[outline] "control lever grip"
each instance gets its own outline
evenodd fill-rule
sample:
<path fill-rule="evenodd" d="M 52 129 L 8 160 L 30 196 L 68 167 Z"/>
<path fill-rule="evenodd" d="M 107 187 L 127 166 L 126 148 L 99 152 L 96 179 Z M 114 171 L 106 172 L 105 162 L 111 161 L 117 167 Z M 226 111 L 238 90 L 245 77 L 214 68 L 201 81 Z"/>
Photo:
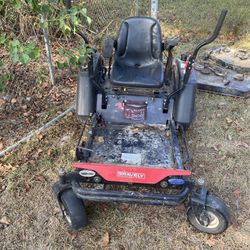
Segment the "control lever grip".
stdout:
<path fill-rule="evenodd" d="M 227 10 L 222 10 L 218 21 L 213 33 L 211 36 L 199 44 L 198 45 L 195 49 L 192 55 L 192 58 L 194 61 L 197 55 L 199 50 L 204 46 L 212 42 L 216 39 L 220 32 L 222 26 L 224 22 L 225 18 L 227 14 Z"/>
<path fill-rule="evenodd" d="M 200 49 L 204 46 L 214 41 L 217 37 L 218 36 L 225 19 L 227 12 L 227 10 L 222 10 L 218 21 L 213 33 L 211 36 L 196 46 L 196 47 L 193 53 L 189 58 L 188 60 L 187 67 L 184 77 L 183 81 L 184 85 L 188 82 L 191 73 L 192 67 L 192 66 L 195 60 Z"/>

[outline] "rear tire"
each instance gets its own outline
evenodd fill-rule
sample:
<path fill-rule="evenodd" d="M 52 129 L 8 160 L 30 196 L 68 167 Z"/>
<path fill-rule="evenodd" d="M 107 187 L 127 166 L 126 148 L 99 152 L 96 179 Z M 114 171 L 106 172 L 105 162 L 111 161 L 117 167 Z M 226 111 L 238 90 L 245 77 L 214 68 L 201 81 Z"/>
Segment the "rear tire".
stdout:
<path fill-rule="evenodd" d="M 69 189 L 64 191 L 61 195 L 60 200 L 60 204 L 62 209 L 63 215 L 71 228 L 76 230 L 81 228 L 87 225 L 87 217 L 85 208 L 84 204 L 82 200 L 77 198 L 72 189 Z"/>
<path fill-rule="evenodd" d="M 187 212 L 187 214 L 188 220 L 192 226 L 199 230 L 199 231 L 212 234 L 218 234 L 224 232 L 228 227 L 230 223 L 230 219 L 229 212 L 224 202 L 220 199 L 214 196 L 208 195 L 207 197 L 207 201 L 205 211 L 209 219 L 209 224 L 206 226 L 201 224 L 197 218 L 194 209 L 190 206 Z"/>

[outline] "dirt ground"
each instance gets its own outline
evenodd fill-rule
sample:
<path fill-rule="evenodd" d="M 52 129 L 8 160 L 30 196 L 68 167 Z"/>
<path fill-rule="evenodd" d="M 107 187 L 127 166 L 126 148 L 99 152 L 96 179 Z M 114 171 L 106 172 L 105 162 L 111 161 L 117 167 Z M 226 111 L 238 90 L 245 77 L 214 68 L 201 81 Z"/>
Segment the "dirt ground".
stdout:
<path fill-rule="evenodd" d="M 51 191 L 51 186 L 57 179 L 57 169 L 62 166 L 69 169 L 74 157 L 74 149 L 80 127 L 73 114 L 69 115 L 58 124 L 48 129 L 43 133 L 0 161 L 0 218 L 5 220 L 5 225 L 0 223 L 0 249 L 138 249 L 250 249 L 250 186 L 249 182 L 250 174 L 249 169 L 250 153 L 250 100 L 221 96 L 202 92 L 198 92 L 197 101 L 197 118 L 192 128 L 188 133 L 189 141 L 193 158 L 192 166 L 194 178 L 203 176 L 211 193 L 217 195 L 225 200 L 229 206 L 232 213 L 232 224 L 225 233 L 218 235 L 210 235 L 197 232 L 187 222 L 184 206 L 173 208 L 153 206 L 131 205 L 120 205 L 90 202 L 86 204 L 90 224 L 86 228 L 76 232 L 70 230 L 60 216 L 56 201 Z"/>
<path fill-rule="evenodd" d="M 57 113 L 60 113 L 66 109 L 73 102 L 76 90 L 76 74 L 73 74 L 69 69 L 62 71 L 56 71 L 56 84 L 52 85 L 49 80 L 46 59 L 44 56 L 26 66 L 19 64 L 15 65 L 11 64 L 7 51 L 4 49 L 0 48 L 0 54 L 6 63 L 5 67 L 0 69 L 0 75 L 8 72 L 12 75 L 12 79 L 5 83 L 6 87 L 6 91 L 0 92 L 0 150 L 12 144 L 32 130 L 36 129 L 48 121 L 55 117 Z M 58 58 L 58 53 L 55 52 L 55 58 Z"/>

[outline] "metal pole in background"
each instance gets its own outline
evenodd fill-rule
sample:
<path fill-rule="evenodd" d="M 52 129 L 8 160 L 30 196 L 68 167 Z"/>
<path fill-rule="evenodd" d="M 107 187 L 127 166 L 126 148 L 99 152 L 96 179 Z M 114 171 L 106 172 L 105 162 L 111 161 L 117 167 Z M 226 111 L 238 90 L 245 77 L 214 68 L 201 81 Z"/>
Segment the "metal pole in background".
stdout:
<path fill-rule="evenodd" d="M 135 15 L 138 16 L 139 14 L 139 0 L 134 0 L 135 8 Z"/>
<path fill-rule="evenodd" d="M 151 0 L 151 17 L 157 19 L 158 9 L 158 0 Z"/>
<path fill-rule="evenodd" d="M 51 44 L 49 39 L 48 28 L 46 26 L 47 17 L 46 17 L 43 15 L 41 15 L 41 22 L 43 26 L 43 31 L 45 46 L 46 50 L 47 58 L 49 69 L 50 76 L 52 85 L 56 84 L 55 83 L 55 78 L 53 65 L 52 61 Z"/>

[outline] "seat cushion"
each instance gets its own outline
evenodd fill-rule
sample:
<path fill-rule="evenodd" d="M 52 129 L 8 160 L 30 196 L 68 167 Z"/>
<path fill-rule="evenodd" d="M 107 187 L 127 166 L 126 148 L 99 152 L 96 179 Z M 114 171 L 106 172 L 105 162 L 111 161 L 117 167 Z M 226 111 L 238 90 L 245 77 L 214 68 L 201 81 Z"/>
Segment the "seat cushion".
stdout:
<path fill-rule="evenodd" d="M 111 77 L 111 81 L 114 85 L 128 87 L 133 87 L 154 88 L 158 88 L 162 87 L 163 82 L 164 78 L 164 66 L 162 62 L 160 61 L 155 61 L 154 63 L 144 66 L 140 67 L 136 67 L 120 65 L 116 62 L 113 64 Z"/>
<path fill-rule="evenodd" d="M 127 87 L 135 87 L 158 88 L 162 86 L 164 77 L 164 69 L 162 61 L 161 32 L 159 22 L 153 18 L 147 17 L 131 17 L 126 19 L 125 19 L 121 26 L 117 43 L 116 51 L 111 73 L 111 80 L 112 84 Z"/>

